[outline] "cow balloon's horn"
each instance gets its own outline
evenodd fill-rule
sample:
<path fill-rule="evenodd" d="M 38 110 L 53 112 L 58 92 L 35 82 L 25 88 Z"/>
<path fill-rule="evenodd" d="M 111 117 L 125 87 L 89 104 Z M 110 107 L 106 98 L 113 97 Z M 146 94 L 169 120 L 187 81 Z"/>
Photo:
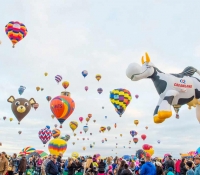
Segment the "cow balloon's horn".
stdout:
<path fill-rule="evenodd" d="M 146 62 L 149 63 L 150 62 L 150 58 L 147 52 L 145 53 L 146 57 Z"/>
<path fill-rule="evenodd" d="M 144 57 L 142 56 L 141 60 L 142 64 L 146 63 L 144 61 Z"/>

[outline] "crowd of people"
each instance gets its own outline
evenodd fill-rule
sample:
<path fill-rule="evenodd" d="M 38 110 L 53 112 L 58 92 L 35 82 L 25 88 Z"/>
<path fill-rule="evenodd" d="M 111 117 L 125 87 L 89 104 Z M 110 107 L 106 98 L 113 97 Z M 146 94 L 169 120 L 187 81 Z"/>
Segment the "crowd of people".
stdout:
<path fill-rule="evenodd" d="M 97 158 L 96 155 L 84 157 L 84 156 L 76 158 L 72 157 L 64 161 L 62 153 L 58 156 L 54 155 L 48 155 L 48 157 L 42 158 L 38 156 L 34 156 L 28 157 L 25 155 L 19 158 L 16 153 L 11 156 L 7 156 L 5 152 L 0 153 L 0 175 L 12 175 L 16 174 L 20 175 L 24 174 L 29 175 L 200 175 L 200 156 L 198 155 L 193 158 L 188 159 L 184 158 L 176 160 L 177 159 L 172 159 L 172 155 L 169 155 L 162 160 L 156 158 L 152 159 L 150 155 L 147 154 L 145 157 L 140 159 L 137 164 L 133 159 L 126 160 L 117 157 L 113 158 L 112 156 L 105 159 Z"/>

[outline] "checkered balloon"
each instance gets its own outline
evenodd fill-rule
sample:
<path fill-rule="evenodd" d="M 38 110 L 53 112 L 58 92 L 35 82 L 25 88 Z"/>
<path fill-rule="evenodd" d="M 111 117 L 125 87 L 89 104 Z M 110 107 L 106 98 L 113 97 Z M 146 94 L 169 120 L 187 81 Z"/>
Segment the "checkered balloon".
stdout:
<path fill-rule="evenodd" d="M 41 140 L 43 144 L 45 144 L 50 140 L 52 136 L 52 131 L 51 133 L 50 127 L 47 126 L 46 128 L 40 130 L 38 134 L 40 139 Z"/>
<path fill-rule="evenodd" d="M 126 108 L 129 104 L 132 98 L 131 94 L 128 90 L 124 89 L 120 89 L 122 88 L 118 89 L 114 89 L 114 90 L 110 92 L 110 98 L 111 102 L 114 106 L 116 111 L 120 116 L 121 118 L 121 116 L 124 112 Z"/>

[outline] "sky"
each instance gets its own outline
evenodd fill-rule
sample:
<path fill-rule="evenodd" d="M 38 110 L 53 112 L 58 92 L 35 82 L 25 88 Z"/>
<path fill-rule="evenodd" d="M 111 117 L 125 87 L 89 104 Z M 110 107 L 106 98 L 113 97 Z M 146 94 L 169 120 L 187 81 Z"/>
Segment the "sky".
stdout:
<path fill-rule="evenodd" d="M 57 1 L 49 0 L 19 1 L 7 0 L 1 2 L 0 9 L 1 13 L 0 26 L 0 77 L 1 81 L 0 88 L 1 95 L 0 100 L 0 141 L 2 145 L 0 149 L 10 154 L 19 153 L 22 148 L 29 146 L 48 152 L 48 144 L 44 147 L 38 136 L 38 131 L 48 125 L 53 129 L 55 124 L 59 124 L 57 120 L 51 118 L 50 104 L 46 101 L 46 96 L 57 97 L 63 89 L 62 85 L 56 83 L 54 77 L 59 74 L 70 84 L 67 90 L 71 93 L 71 97 L 74 101 L 76 106 L 72 115 L 65 121 L 61 130 L 62 135 L 70 134 L 71 138 L 68 142 L 65 157 L 70 156 L 73 151 L 78 152 L 82 155 L 92 155 L 98 153 L 105 157 L 110 155 L 115 156 L 132 155 L 146 143 L 152 145 L 155 151 L 154 156 L 162 157 L 167 152 L 179 159 L 180 154 L 195 150 L 199 147 L 200 143 L 198 136 L 200 134 L 199 123 L 196 118 L 195 108 L 189 110 L 186 104 L 180 110 L 180 119 L 176 119 L 174 110 L 172 117 L 161 124 L 154 124 L 153 119 L 153 113 L 159 98 L 153 83 L 148 79 L 132 82 L 126 76 L 126 69 L 130 63 L 135 62 L 141 64 L 141 56 L 147 51 L 155 66 L 165 73 L 180 73 L 185 67 L 190 66 L 200 69 L 200 34 L 199 12 L 200 2 L 196 0 L 192 1 L 180 0 L 175 1 L 171 0 L 139 0 L 94 0 L 61 0 Z M 34 98 L 39 105 L 38 110 L 31 109 L 30 113 L 23 119 L 20 125 L 11 110 L 11 104 L 6 101 L 12 94 L 15 98 L 19 98 L 18 89 L 20 85 L 27 87 L 22 96 L 27 99 Z M 122 117 L 119 117 L 109 99 L 110 91 L 117 88 L 129 89 L 133 98 Z M 20 21 L 29 29 L 26 37 L 16 45 L 14 49 L 4 30 L 5 25 L 11 21 Z M 85 134 L 79 134 L 86 122 L 80 123 L 76 132 L 76 138 L 69 127 L 69 121 L 77 121 L 80 116 L 86 118 L 89 113 L 93 114 L 91 120 L 88 124 L 90 130 Z M 137 130 L 139 142 L 135 145 L 133 142 L 129 145 L 131 139 L 130 130 Z M 100 126 L 111 126 L 111 132 L 99 133 Z M 88 71 L 88 75 L 85 79 L 81 73 L 84 69 Z M 101 74 L 102 78 L 99 82 L 95 79 L 95 74 Z M 103 92 L 100 96 L 97 92 L 97 88 L 103 88 Z M 141 140 L 141 134 L 147 134 L 146 141 Z M 43 87 L 43 91 L 36 91 L 36 86 Z M 134 120 L 139 120 L 138 126 L 133 125 Z M 95 141 L 94 148 L 88 147 Z M 89 87 L 88 91 L 83 90 L 85 86 Z M 44 72 L 48 72 L 48 76 L 44 77 Z M 107 137 L 107 142 L 100 142 Z M 82 137 L 90 140 L 82 141 Z M 17 131 L 23 131 L 20 136 Z M 4 122 L 3 116 L 8 117 Z M 15 119 L 10 123 L 9 118 Z M 113 127 L 117 122 L 117 129 Z M 159 145 L 156 140 L 162 141 Z M 134 98 L 137 93 L 139 98 Z M 86 151 L 82 150 L 85 145 Z M 93 124 L 93 120 L 98 121 Z M 144 129 L 148 125 L 148 130 Z M 118 142 L 118 148 L 115 147 Z"/>

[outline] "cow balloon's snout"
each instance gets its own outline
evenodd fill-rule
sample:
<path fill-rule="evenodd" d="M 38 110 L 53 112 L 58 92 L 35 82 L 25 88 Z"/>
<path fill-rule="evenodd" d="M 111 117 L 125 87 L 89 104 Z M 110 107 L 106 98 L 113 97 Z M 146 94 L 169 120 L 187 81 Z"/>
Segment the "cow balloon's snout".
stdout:
<path fill-rule="evenodd" d="M 132 78 L 133 76 L 141 73 L 142 69 L 142 68 L 139 64 L 135 63 L 131 63 L 131 65 L 130 63 L 126 71 L 126 73 L 127 77 L 132 80 Z"/>

